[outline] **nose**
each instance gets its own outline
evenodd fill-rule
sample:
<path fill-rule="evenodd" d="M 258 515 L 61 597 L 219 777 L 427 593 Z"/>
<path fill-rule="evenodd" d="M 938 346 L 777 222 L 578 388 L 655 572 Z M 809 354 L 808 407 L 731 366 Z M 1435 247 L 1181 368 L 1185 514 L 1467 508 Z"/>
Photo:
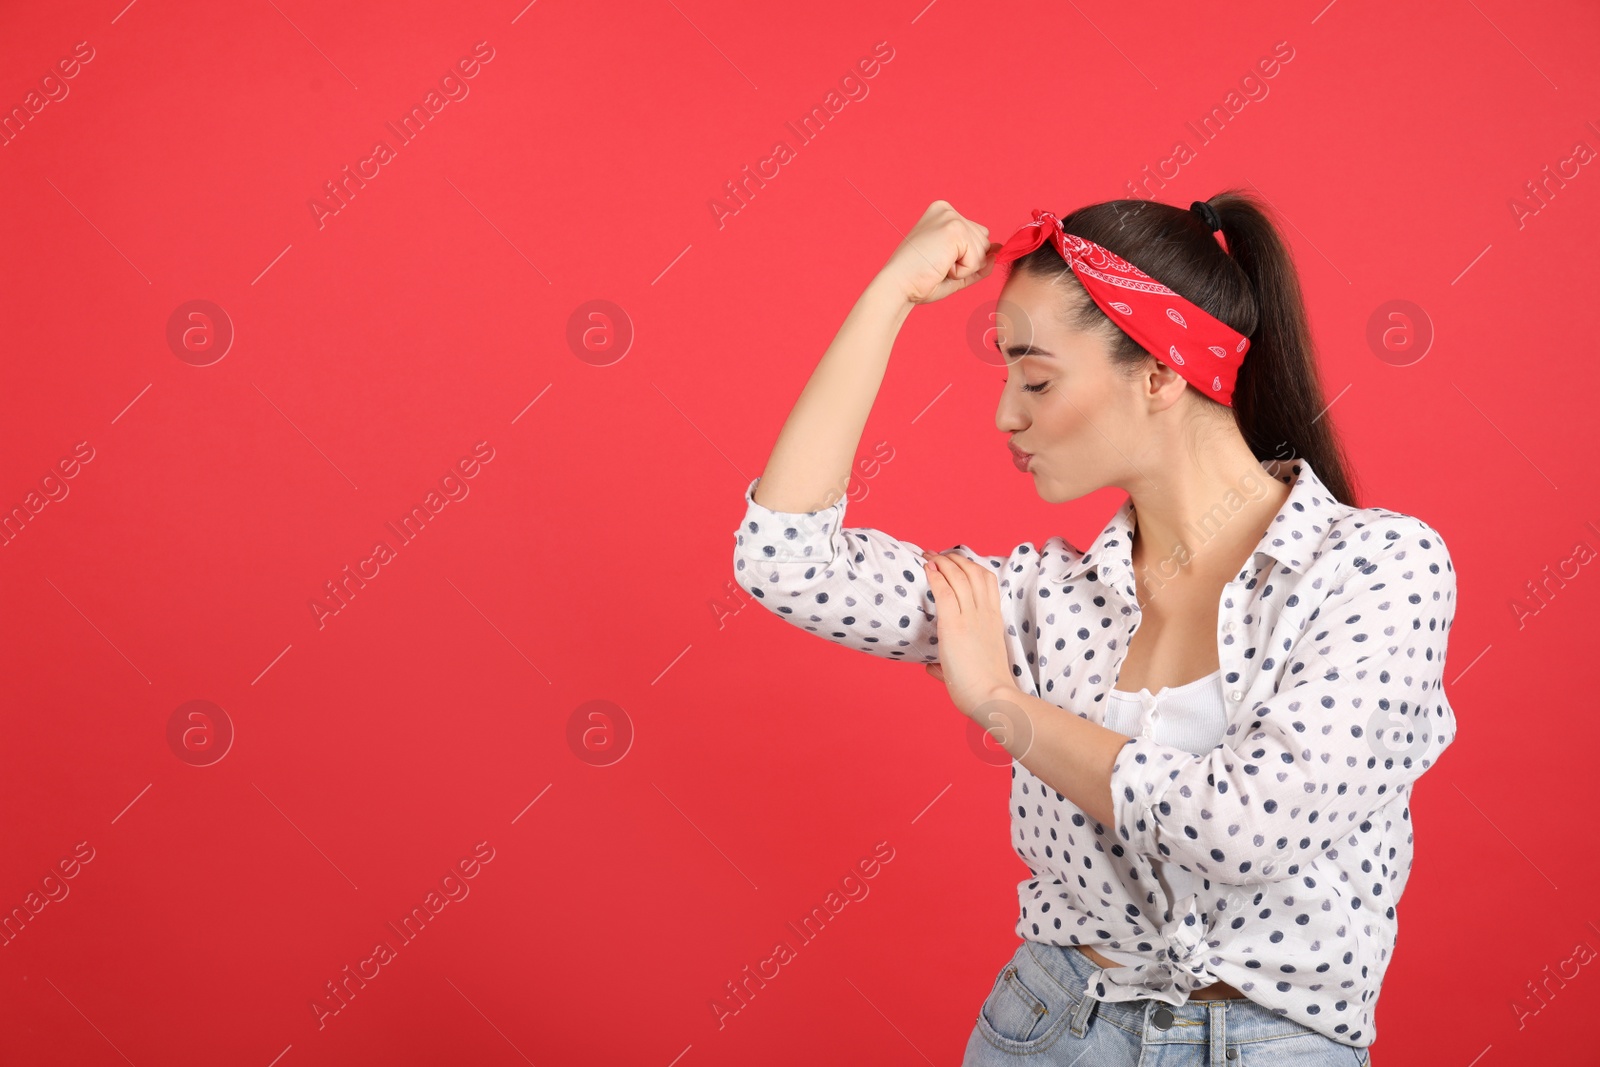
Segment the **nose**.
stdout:
<path fill-rule="evenodd" d="M 1029 424 L 1023 415 L 1021 405 L 1014 397 L 1012 391 L 1008 388 L 1002 394 L 997 406 L 995 422 L 1000 431 L 1010 434 L 1014 434 L 1026 429 Z"/>

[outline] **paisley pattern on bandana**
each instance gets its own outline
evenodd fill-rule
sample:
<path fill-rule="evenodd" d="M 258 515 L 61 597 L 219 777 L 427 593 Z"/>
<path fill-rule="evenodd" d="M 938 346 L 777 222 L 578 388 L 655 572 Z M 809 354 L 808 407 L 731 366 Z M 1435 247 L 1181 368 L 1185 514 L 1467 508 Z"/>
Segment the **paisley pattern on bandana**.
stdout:
<path fill-rule="evenodd" d="M 1068 264 L 1091 297 L 1115 324 L 1158 360 L 1171 367 L 1205 395 L 1231 407 L 1235 381 L 1250 344 L 1248 339 L 1136 266 L 1095 242 L 1064 232 L 1060 219 L 1051 212 L 1033 209 L 1033 221 L 1019 228 L 996 254 L 997 265 L 1029 253 L 1048 240 Z M 1217 359 L 1201 363 L 1199 355 L 1214 355 Z"/>

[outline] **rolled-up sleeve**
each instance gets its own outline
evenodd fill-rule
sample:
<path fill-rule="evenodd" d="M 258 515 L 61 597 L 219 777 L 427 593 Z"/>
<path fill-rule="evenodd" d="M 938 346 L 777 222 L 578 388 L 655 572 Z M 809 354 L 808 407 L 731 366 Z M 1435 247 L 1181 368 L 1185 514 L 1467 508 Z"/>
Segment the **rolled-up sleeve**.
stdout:
<path fill-rule="evenodd" d="M 844 528 L 845 497 L 825 509 L 805 513 L 774 511 L 754 501 L 753 492 L 761 479 L 755 478 L 745 490 L 746 513 L 736 534 L 733 562 L 736 582 L 765 608 L 793 625 L 841 645 L 884 658 L 929 663 L 938 661 L 934 599 L 924 573 L 921 547 L 871 528 Z M 964 544 L 950 548 L 1000 573 L 1007 557 L 981 556 Z"/>
<path fill-rule="evenodd" d="M 1435 530 L 1414 517 L 1394 516 L 1372 558 L 1356 556 L 1294 638 L 1282 638 L 1285 664 L 1276 694 L 1254 706 L 1250 722 L 1208 752 L 1195 754 L 1136 735 L 1120 749 L 1110 778 L 1117 836 L 1134 852 L 1174 863 L 1228 885 L 1289 878 L 1417 780 L 1455 738 L 1455 716 L 1442 689 L 1447 637 L 1454 618 L 1456 579 L 1448 548 Z"/>

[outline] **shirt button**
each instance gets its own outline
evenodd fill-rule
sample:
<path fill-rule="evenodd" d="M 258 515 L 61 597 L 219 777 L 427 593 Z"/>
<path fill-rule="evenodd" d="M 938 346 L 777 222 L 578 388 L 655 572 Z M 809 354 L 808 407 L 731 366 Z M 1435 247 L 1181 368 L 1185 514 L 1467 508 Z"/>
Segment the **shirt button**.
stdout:
<path fill-rule="evenodd" d="M 1232 621 L 1228 621 L 1223 628 L 1224 632 L 1229 633 L 1234 632 L 1236 628 L 1236 623 Z"/>
<path fill-rule="evenodd" d="M 1242 700 L 1243 693 L 1238 690 L 1233 690 L 1230 695 L 1232 700 L 1236 702 Z"/>

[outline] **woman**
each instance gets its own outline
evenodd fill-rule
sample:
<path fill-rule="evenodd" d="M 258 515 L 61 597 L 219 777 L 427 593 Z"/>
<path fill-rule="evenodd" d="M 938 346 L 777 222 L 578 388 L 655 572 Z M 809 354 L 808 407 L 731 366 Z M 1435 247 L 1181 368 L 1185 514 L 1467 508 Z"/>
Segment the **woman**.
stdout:
<path fill-rule="evenodd" d="M 749 484 L 733 562 L 739 584 L 779 617 L 848 648 L 927 665 L 960 711 L 986 727 L 1012 756 L 1012 846 L 1034 874 L 1019 885 L 1019 947 L 983 1002 L 966 1050 L 966 1064 L 1367 1064 L 1375 1008 L 1397 933 L 1395 908 L 1411 869 L 1410 787 L 1453 739 L 1456 722 L 1441 686 L 1456 583 L 1447 545 L 1427 523 L 1394 511 L 1355 505 L 1319 385 L 1296 272 L 1279 233 L 1256 201 L 1233 190 L 1191 207 L 1113 200 L 1058 217 L 1040 210 L 1002 246 L 945 202 L 935 202 L 860 297 L 793 408 L 762 476 Z M 1061 503 L 1113 484 L 1130 496 L 1087 551 L 1057 537 L 988 557 L 961 545 L 936 556 L 874 529 L 842 527 L 850 465 L 898 330 L 912 309 L 984 279 L 998 263 L 1009 263 L 993 339 L 1008 368 L 995 422 L 1043 499 Z"/>

